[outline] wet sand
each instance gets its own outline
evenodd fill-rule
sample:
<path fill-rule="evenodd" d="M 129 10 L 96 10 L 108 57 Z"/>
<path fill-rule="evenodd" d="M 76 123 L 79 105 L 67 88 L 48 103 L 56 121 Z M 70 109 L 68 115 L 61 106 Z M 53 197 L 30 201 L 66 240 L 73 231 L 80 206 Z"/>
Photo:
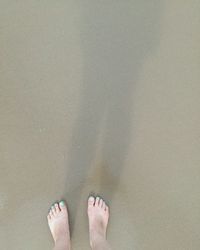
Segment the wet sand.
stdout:
<path fill-rule="evenodd" d="M 200 186 L 199 169 L 200 155 L 199 126 L 200 122 L 199 113 L 200 76 L 199 65 L 199 23 L 200 3 L 194 0 L 188 1 L 112 1 L 8 1 L 1 0 L 0 5 L 0 167 L 0 239 L 1 249 L 39 250 L 52 249 L 53 243 L 47 224 L 46 215 L 51 204 L 57 200 L 64 199 L 68 202 L 73 248 L 82 250 L 89 249 L 87 216 L 86 211 L 87 198 L 90 193 L 102 196 L 109 204 L 111 211 L 108 239 L 114 249 L 139 250 L 198 250 L 200 246 L 199 240 L 200 224 Z"/>

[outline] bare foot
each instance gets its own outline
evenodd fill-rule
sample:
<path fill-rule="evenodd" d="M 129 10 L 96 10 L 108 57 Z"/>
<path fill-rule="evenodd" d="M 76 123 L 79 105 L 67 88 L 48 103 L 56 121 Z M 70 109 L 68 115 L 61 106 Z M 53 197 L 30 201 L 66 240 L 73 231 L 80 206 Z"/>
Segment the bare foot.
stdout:
<path fill-rule="evenodd" d="M 70 236 L 68 218 L 68 214 L 66 205 L 63 200 L 62 202 L 56 203 L 52 206 L 48 215 L 47 214 L 48 224 L 53 237 L 55 244 L 55 249 L 57 249 L 56 245 L 57 247 L 59 244 L 60 248 L 68 249 L 66 250 L 70 249 Z"/>
<path fill-rule="evenodd" d="M 98 197 L 96 197 L 96 199 L 92 196 L 90 196 L 88 200 L 88 212 L 89 224 L 90 244 L 92 248 L 93 248 L 95 244 L 103 240 L 106 240 L 106 231 L 108 223 L 109 215 L 109 209 L 108 207 L 103 200 Z"/>

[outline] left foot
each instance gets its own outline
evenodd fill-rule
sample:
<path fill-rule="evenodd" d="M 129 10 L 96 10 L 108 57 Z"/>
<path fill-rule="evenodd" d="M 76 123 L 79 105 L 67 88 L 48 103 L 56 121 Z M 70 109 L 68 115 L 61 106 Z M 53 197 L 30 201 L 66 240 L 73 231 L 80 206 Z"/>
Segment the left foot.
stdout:
<path fill-rule="evenodd" d="M 70 249 L 70 234 L 69 229 L 68 214 L 66 205 L 63 200 L 62 202 L 56 203 L 52 206 L 48 215 L 47 214 L 48 224 L 53 237 L 56 246 L 57 245 L 61 245 L 65 247 L 66 249 Z"/>

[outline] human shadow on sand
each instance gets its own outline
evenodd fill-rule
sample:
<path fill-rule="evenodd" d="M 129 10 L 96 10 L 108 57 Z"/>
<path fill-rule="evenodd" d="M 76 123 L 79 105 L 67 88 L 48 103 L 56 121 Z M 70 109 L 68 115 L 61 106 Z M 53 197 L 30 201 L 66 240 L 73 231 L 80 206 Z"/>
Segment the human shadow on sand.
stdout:
<path fill-rule="evenodd" d="M 161 2 L 157 0 L 145 1 L 135 1 L 89 1 L 79 2 L 81 13 L 80 35 L 82 54 L 83 52 L 83 76 L 82 89 L 79 112 L 73 129 L 68 156 L 66 179 L 66 191 L 65 195 L 70 205 L 71 228 L 73 233 L 73 227 L 79 204 L 83 187 L 87 181 L 88 175 L 91 169 L 98 168 L 100 187 L 99 194 L 103 193 L 105 200 L 111 202 L 116 189 L 118 186 L 124 163 L 129 148 L 133 124 L 132 125 L 133 93 L 136 88 L 141 69 L 144 63 L 150 56 L 159 44 L 160 30 Z M 96 153 L 98 136 L 101 130 L 102 122 L 104 120 L 102 148 L 102 159 L 98 166 L 91 166 Z M 95 183 L 91 191 L 95 192 Z"/>

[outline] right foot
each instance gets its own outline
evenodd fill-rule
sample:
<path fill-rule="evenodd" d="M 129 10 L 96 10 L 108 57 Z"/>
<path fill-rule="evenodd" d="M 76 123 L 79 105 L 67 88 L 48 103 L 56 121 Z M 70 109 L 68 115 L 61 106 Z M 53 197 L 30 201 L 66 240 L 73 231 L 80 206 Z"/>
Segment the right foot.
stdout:
<path fill-rule="evenodd" d="M 96 243 L 97 243 L 103 239 L 107 240 L 106 239 L 106 231 L 108 223 L 109 215 L 109 209 L 105 202 L 101 199 L 98 197 L 96 197 L 96 199 L 92 196 L 90 196 L 88 200 L 88 212 L 89 224 L 90 244 L 92 248 Z"/>

